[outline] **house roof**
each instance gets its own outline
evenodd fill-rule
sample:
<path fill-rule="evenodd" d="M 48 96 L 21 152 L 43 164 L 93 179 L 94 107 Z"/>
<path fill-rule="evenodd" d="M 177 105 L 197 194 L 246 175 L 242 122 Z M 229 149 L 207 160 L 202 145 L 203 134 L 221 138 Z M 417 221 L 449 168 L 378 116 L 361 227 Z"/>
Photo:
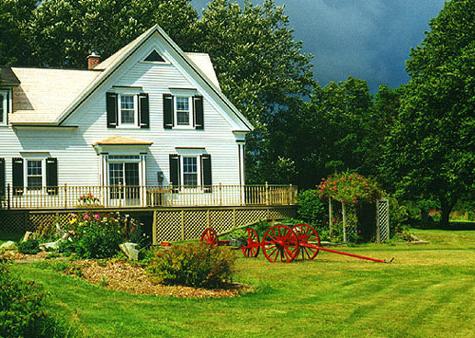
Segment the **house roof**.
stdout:
<path fill-rule="evenodd" d="M 112 136 L 103 140 L 96 142 L 96 145 L 149 145 L 153 144 L 153 142 L 136 139 L 130 138 L 131 137 L 117 136 Z"/>
<path fill-rule="evenodd" d="M 31 101 L 31 105 L 26 109 L 15 110 L 10 119 L 13 124 L 30 124 L 61 125 L 100 85 L 105 82 L 124 61 L 155 33 L 159 34 L 188 66 L 199 76 L 224 105 L 228 112 L 235 115 L 249 130 L 254 129 L 252 125 L 226 97 L 221 91 L 209 55 L 201 53 L 184 53 L 168 35 L 159 26 L 155 25 L 124 47 L 95 67 L 94 71 L 82 71 L 52 70 L 33 68 L 12 68 L 22 84 L 21 88 L 24 92 L 25 101 Z M 42 88 L 37 88 L 32 85 L 23 88 L 23 80 L 31 84 L 35 83 Z M 50 76 L 49 81 L 42 81 L 43 74 Z M 54 81 L 55 76 L 62 79 L 62 81 Z M 29 96 L 35 97 L 32 101 Z"/>
<path fill-rule="evenodd" d="M 0 86 L 16 86 L 20 84 L 20 81 L 10 67 L 5 67 L 7 68 L 0 68 Z"/>
<path fill-rule="evenodd" d="M 57 69 L 25 68 L 11 68 L 22 84 L 15 93 L 15 112 L 9 116 L 12 124 L 48 124 L 58 118 L 76 97 L 81 94 L 86 87 L 99 75 L 100 72 Z"/>

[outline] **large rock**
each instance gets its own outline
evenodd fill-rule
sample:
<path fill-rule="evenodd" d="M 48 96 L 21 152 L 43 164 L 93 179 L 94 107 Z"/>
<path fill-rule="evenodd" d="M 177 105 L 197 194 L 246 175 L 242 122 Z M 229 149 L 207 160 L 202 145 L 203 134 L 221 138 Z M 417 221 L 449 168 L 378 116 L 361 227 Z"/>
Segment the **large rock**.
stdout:
<path fill-rule="evenodd" d="M 54 242 L 43 243 L 39 245 L 40 250 L 45 251 L 57 251 L 59 248 L 61 243 L 65 241 L 66 240 L 60 239 Z"/>
<path fill-rule="evenodd" d="M 119 247 L 126 256 L 131 260 L 138 260 L 139 250 L 137 250 L 137 248 L 138 244 L 134 243 L 127 242 L 127 243 L 120 244 Z"/>
<path fill-rule="evenodd" d="M 18 249 L 16 243 L 12 241 L 8 241 L 0 245 L 0 253 L 3 253 L 9 251 L 17 251 Z"/>
<path fill-rule="evenodd" d="M 26 231 L 22 240 L 24 242 L 25 242 L 33 238 L 33 232 L 29 231 Z"/>

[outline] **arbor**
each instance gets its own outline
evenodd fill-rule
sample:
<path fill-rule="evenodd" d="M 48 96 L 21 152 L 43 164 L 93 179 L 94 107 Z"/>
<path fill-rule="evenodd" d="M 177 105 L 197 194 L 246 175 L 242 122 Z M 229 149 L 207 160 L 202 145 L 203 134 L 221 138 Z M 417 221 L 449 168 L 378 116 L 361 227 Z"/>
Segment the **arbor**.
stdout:
<path fill-rule="evenodd" d="M 411 77 L 401 100 L 401 112 L 387 140 L 384 160 L 380 170 L 387 176 L 387 182 L 402 195 L 410 197 L 430 197 L 439 199 L 442 212 L 441 223 L 448 224 L 449 214 L 456 202 L 461 198 L 474 196 L 475 160 L 475 68 L 475 1 L 471 0 L 449 1 L 438 16 L 430 22 L 430 29 L 421 45 L 412 51 L 406 67 Z"/>
<path fill-rule="evenodd" d="M 33 62 L 31 54 L 31 50 L 28 41 L 27 26 L 33 16 L 33 12 L 36 7 L 37 0 L 4 0 L 0 2 L 0 65 L 29 65 Z"/>
<path fill-rule="evenodd" d="M 40 65 L 45 66 L 82 68 L 86 66 L 86 56 L 92 51 L 96 51 L 104 58 L 108 57 L 154 24 L 159 23 L 179 45 L 186 49 L 190 47 L 195 38 L 194 31 L 197 15 L 189 0 L 55 0 L 47 0 L 41 2 L 31 23 L 30 43 L 34 54 Z"/>
<path fill-rule="evenodd" d="M 248 137 L 247 148 L 247 168 L 249 181 L 279 180 L 288 175 L 289 160 L 285 153 L 281 153 L 273 148 L 269 135 L 269 125 L 274 123 L 276 116 L 292 114 L 303 105 L 303 98 L 310 93 L 313 77 L 310 61 L 311 57 L 301 51 L 302 43 L 294 40 L 293 33 L 283 7 L 277 6 L 273 0 L 266 0 L 260 5 L 254 5 L 251 0 L 246 0 L 242 8 L 237 1 L 213 0 L 208 4 L 198 25 L 201 35 L 196 47 L 209 53 L 214 63 L 223 92 L 228 96 L 255 126 L 256 130 Z M 276 175 L 275 165 L 282 169 L 282 175 Z M 278 132 L 273 129 L 272 133 Z"/>

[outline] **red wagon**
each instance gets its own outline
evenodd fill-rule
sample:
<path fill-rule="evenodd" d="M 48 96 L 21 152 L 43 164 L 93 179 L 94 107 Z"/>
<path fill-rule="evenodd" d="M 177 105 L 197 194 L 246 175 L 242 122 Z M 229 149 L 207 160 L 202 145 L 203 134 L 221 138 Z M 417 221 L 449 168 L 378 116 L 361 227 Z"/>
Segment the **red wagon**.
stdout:
<path fill-rule="evenodd" d="M 318 232 L 316 229 L 307 224 L 298 224 L 292 227 L 282 224 L 278 224 L 270 227 L 264 234 L 262 240 L 259 240 L 259 236 L 255 229 L 247 228 L 247 232 L 248 236 L 245 244 L 241 246 L 242 253 L 247 257 L 257 257 L 261 249 L 266 259 L 270 262 L 275 262 L 279 261 L 289 263 L 300 256 L 303 260 L 307 259 L 311 260 L 315 259 L 319 252 L 323 251 L 370 261 L 382 263 L 387 263 L 388 261 L 327 248 L 322 246 Z M 230 241 L 219 241 L 218 236 L 215 230 L 211 228 L 206 228 L 201 237 L 201 241 L 213 245 L 228 245 Z"/>

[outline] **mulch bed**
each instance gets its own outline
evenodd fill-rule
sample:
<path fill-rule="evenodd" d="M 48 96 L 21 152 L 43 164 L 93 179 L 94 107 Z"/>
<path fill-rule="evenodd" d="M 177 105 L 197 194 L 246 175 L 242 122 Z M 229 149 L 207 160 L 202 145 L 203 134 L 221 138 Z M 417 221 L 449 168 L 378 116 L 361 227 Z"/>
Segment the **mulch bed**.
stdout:
<path fill-rule="evenodd" d="M 71 262 L 71 267 L 65 272 L 72 275 L 78 276 L 78 268 L 80 271 L 80 277 L 93 284 L 102 286 L 112 290 L 124 291 L 133 294 L 172 296 L 182 298 L 210 298 L 233 297 L 252 291 L 251 287 L 239 284 L 232 284 L 224 289 L 210 289 L 196 288 L 184 286 L 173 286 L 163 285 L 159 283 L 141 267 L 137 265 L 132 265 L 125 261 L 109 261 L 105 262 L 89 260 Z"/>

